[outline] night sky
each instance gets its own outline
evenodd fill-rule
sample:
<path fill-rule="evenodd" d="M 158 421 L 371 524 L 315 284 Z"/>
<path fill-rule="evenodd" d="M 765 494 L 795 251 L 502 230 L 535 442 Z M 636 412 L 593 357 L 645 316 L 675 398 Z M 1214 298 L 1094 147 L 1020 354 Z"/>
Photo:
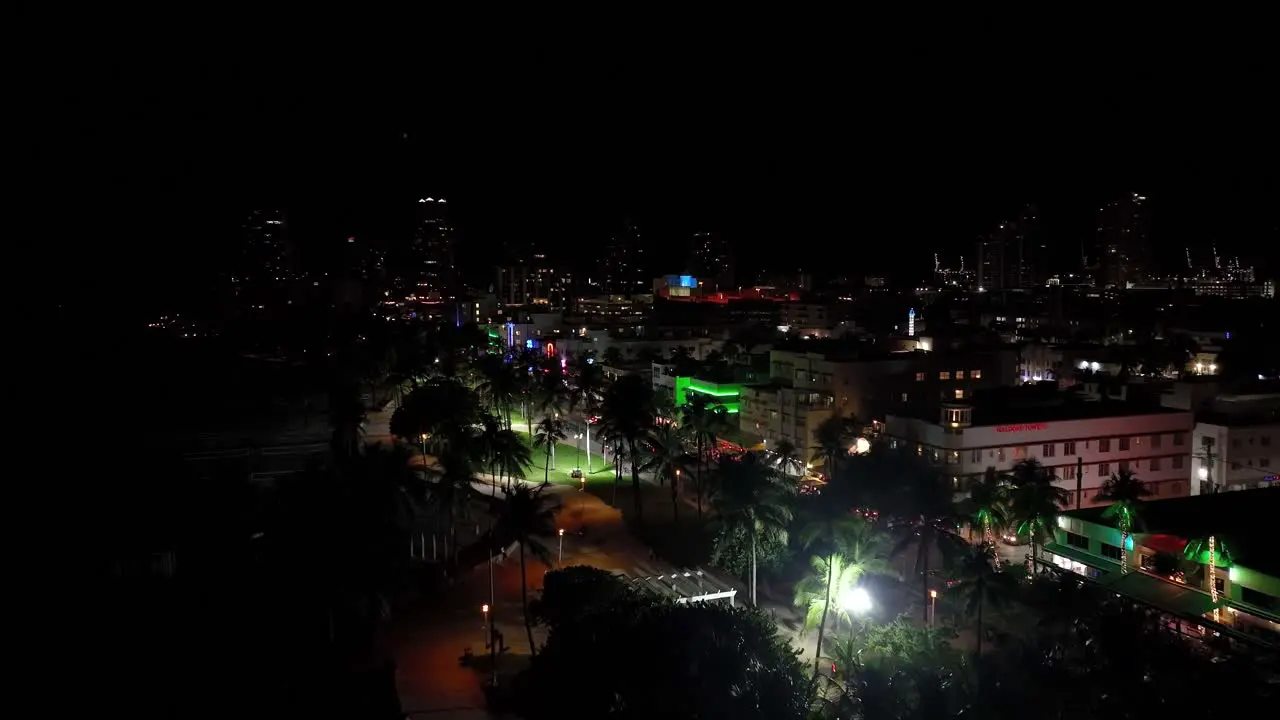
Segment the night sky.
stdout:
<path fill-rule="evenodd" d="M 1277 140 L 1268 105 L 1276 80 L 1262 47 L 1241 42 L 1229 52 L 1136 48 L 1119 36 L 1114 46 L 1043 47 L 1039 35 L 949 37 L 945 27 L 894 42 L 855 32 L 845 43 L 736 41 L 626 42 L 600 38 L 589 48 L 544 44 L 434 48 L 395 62 L 350 53 L 164 57 L 131 51 L 55 69 L 59 83 L 30 83 L 37 120 L 31 147 L 40 182 L 75 190 L 78 199 L 52 205 L 64 220 L 36 224 L 46 232 L 62 231 L 90 246 L 71 261 L 99 288 L 133 306 L 192 285 L 189 279 L 238 238 L 237 225 L 254 205 L 284 205 L 302 242 L 320 247 L 352 234 L 390 243 L 407 233 L 413 199 L 422 193 L 449 196 L 472 266 L 485 264 L 503 240 L 528 238 L 568 257 L 579 257 L 630 217 L 678 263 L 674 249 L 690 230 L 718 229 L 760 264 L 804 264 L 858 275 L 911 265 L 925 271 L 935 250 L 951 261 L 1022 202 L 1038 203 L 1060 257 L 1076 259 L 1100 201 L 1133 190 L 1152 198 L 1160 254 L 1177 264 L 1188 242 L 1218 240 L 1223 250 L 1262 261 L 1264 243 L 1277 241 Z M 106 267 L 116 275 L 100 285 Z"/>

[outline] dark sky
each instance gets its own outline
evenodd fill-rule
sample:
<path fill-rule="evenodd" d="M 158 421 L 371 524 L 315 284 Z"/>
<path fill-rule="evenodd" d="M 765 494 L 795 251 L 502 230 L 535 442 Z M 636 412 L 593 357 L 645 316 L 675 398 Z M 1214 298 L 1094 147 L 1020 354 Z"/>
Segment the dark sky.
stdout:
<path fill-rule="evenodd" d="M 285 204 L 307 243 L 326 243 L 349 234 L 391 238 L 403 232 L 410 201 L 420 193 L 448 195 L 473 262 L 484 262 L 503 239 L 527 237 L 576 255 L 631 216 L 659 243 L 701 227 L 720 230 L 764 263 L 806 261 L 855 274 L 929 263 L 932 251 L 969 252 L 973 237 L 1025 202 L 1038 202 L 1057 242 L 1073 255 L 1099 201 L 1134 189 L 1151 197 L 1157 208 L 1157 241 L 1180 256 L 1183 244 L 1203 237 L 1250 256 L 1277 233 L 1277 140 L 1269 101 L 1278 82 L 1264 47 L 1243 42 L 1210 51 L 1190 42 L 1139 48 L 1124 33 L 1093 42 L 1047 43 L 1052 26 L 1017 32 L 982 26 L 963 33 L 941 26 L 891 39 L 865 29 L 822 37 L 694 35 L 677 40 L 597 35 L 588 46 L 565 41 L 409 46 L 393 60 L 335 47 L 324 53 L 291 50 L 153 53 L 143 46 L 86 59 L 69 58 L 29 79 L 37 121 L 30 147 L 40 180 L 83 197 L 45 233 L 61 229 L 96 246 L 78 261 L 94 271 L 119 268 L 117 292 L 133 300 L 186 285 L 182 278 L 234 240 L 236 223 L 255 204 Z"/>

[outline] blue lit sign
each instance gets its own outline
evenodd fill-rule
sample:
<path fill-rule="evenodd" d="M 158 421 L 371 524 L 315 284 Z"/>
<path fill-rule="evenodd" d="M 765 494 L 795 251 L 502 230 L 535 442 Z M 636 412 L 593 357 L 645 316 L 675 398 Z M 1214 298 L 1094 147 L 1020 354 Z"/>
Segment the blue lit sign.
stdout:
<path fill-rule="evenodd" d="M 534 347 L 534 340 L 532 339 L 526 339 L 526 344 L 525 342 L 526 349 L 533 349 Z"/>
<path fill-rule="evenodd" d="M 678 286 L 686 288 L 693 288 L 697 287 L 697 282 L 695 277 L 688 275 L 680 275 L 678 278 Z"/>

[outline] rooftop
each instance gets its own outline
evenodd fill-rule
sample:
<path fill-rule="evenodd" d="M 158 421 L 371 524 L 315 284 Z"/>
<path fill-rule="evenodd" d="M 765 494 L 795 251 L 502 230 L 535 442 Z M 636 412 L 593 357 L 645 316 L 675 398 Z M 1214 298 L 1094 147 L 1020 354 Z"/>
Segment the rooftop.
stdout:
<path fill-rule="evenodd" d="M 948 403 L 948 407 L 965 406 L 973 408 L 972 425 L 976 427 L 1007 425 L 1042 422 L 1057 422 L 1103 418 L 1157 415 L 1189 414 L 1188 411 L 1162 407 L 1146 403 L 1109 400 L 1092 401 L 1076 400 L 1056 400 L 1036 403 L 1012 404 L 995 400 L 984 402 L 979 395 L 978 402 L 970 403 L 958 402 L 954 404 Z M 939 419 L 939 409 L 935 407 L 921 406 L 898 413 L 889 413 L 937 423 Z"/>
<path fill-rule="evenodd" d="M 1234 560 L 1244 566 L 1280 578 L 1280 549 L 1277 545 L 1275 532 L 1271 526 L 1280 510 L 1280 487 L 1226 492 L 1145 502 L 1140 512 L 1146 532 L 1172 535 L 1188 540 L 1202 539 L 1212 535 L 1225 544 Z M 1102 517 L 1106 505 L 1065 512 L 1066 516 L 1078 518 L 1096 524 L 1111 525 L 1110 521 Z"/>

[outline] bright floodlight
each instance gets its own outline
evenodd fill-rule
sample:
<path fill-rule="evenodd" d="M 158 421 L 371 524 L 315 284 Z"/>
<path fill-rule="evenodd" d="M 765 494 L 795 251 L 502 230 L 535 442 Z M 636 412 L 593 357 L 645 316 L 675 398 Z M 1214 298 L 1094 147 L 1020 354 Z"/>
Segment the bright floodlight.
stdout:
<path fill-rule="evenodd" d="M 1199 479 L 1203 480 L 1207 479 L 1208 471 L 1206 467 L 1200 467 L 1198 473 Z"/>
<path fill-rule="evenodd" d="M 843 591 L 838 599 L 841 607 L 845 610 L 854 614 L 863 614 L 871 610 L 872 605 L 872 601 L 868 592 L 864 588 L 856 587 L 854 589 Z"/>

